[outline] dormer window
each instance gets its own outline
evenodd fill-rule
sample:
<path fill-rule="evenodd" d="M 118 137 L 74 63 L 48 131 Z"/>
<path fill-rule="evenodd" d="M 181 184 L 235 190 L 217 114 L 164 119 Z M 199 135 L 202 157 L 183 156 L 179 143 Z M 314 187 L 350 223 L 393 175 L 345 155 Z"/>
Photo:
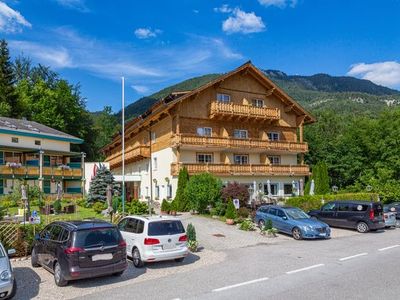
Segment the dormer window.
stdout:
<path fill-rule="evenodd" d="M 252 102 L 253 106 L 256 107 L 264 107 L 264 100 L 260 99 L 253 99 Z"/>
<path fill-rule="evenodd" d="M 268 135 L 268 139 L 271 141 L 279 141 L 280 139 L 280 134 L 277 132 L 268 132 L 267 135 Z"/>
<path fill-rule="evenodd" d="M 248 137 L 248 132 L 247 130 L 239 129 L 235 129 L 234 132 L 234 138 L 241 139 L 247 139 Z"/>
<path fill-rule="evenodd" d="M 202 136 L 212 136 L 212 128 L 208 127 L 198 127 L 197 130 L 197 135 Z"/>
<path fill-rule="evenodd" d="M 220 102 L 225 103 L 229 103 L 230 101 L 230 95 L 226 94 L 217 93 L 217 101 Z"/>

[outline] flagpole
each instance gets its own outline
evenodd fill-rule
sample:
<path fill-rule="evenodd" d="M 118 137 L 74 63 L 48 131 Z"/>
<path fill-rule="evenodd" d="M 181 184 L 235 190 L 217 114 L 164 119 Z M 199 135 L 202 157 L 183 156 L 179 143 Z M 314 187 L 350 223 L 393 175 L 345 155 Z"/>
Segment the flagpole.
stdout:
<path fill-rule="evenodd" d="M 124 106 L 125 108 L 124 89 L 124 77 L 122 77 L 122 209 L 123 215 L 125 212 L 125 111 Z"/>

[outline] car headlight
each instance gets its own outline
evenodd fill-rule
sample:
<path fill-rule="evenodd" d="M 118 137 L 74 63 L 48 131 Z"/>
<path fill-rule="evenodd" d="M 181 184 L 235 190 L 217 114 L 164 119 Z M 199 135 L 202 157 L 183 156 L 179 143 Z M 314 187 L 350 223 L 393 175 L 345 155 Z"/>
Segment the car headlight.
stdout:
<path fill-rule="evenodd" d="M 308 225 L 302 227 L 305 229 L 303 230 L 308 231 L 313 231 L 313 227 Z"/>
<path fill-rule="evenodd" d="M 3 281 L 9 281 L 11 278 L 11 273 L 8 271 L 7 270 L 3 271 L 0 275 L 0 279 Z"/>

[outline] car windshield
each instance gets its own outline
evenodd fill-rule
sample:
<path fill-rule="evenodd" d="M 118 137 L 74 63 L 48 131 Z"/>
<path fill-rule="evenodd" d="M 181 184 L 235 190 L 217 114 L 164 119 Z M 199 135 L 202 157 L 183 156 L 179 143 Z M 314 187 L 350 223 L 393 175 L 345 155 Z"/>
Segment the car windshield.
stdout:
<path fill-rule="evenodd" d="M 289 218 L 297 220 L 298 219 L 306 219 L 310 218 L 306 213 L 299 209 L 295 208 L 291 208 L 289 209 L 285 209 L 286 212 L 289 217 Z"/>
<path fill-rule="evenodd" d="M 148 235 L 150 236 L 154 236 L 171 235 L 185 233 L 184 228 L 180 220 L 166 220 L 162 221 L 150 222 L 148 226 Z"/>
<path fill-rule="evenodd" d="M 395 208 L 391 206 L 386 206 L 386 204 L 383 208 L 383 210 L 385 213 L 392 212 L 396 212 L 396 209 Z"/>
<path fill-rule="evenodd" d="M 3 247 L 0 246 L 0 258 L 2 258 L 6 256 L 3 250 Z"/>
<path fill-rule="evenodd" d="M 89 248 L 94 247 L 109 246 L 118 245 L 121 238 L 119 233 L 116 228 L 110 227 L 112 228 L 98 228 L 86 230 L 78 230 L 76 233 L 75 243 L 75 247 Z"/>

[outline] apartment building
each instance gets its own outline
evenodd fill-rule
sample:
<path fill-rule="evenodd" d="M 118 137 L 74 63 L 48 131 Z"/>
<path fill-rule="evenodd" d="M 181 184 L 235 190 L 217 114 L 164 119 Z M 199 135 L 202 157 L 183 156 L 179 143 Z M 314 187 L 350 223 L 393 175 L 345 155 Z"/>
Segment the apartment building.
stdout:
<path fill-rule="evenodd" d="M 64 197 L 76 197 L 82 195 L 84 183 L 84 165 L 85 153 L 70 152 L 71 144 L 81 144 L 83 140 L 68 134 L 59 131 L 39 123 L 25 120 L 0 117 L 0 196 L 11 192 L 17 180 L 32 186 L 37 185 L 46 195 L 56 194 L 56 186 L 59 181 L 62 184 Z"/>
<path fill-rule="evenodd" d="M 304 155 L 308 150 L 308 145 L 303 139 L 303 126 L 315 121 L 313 117 L 250 62 L 210 82 L 190 91 L 177 91 L 162 99 L 142 115 L 127 123 L 125 131 L 125 172 L 127 176 L 127 197 L 144 199 L 148 197 L 158 200 L 175 197 L 179 169 L 186 167 L 190 175 L 209 172 L 221 178 L 224 184 L 235 181 L 247 185 L 252 193 L 252 199 L 261 194 L 268 194 L 273 197 L 288 197 L 299 192 L 305 177 L 309 175 L 309 167 L 304 164 Z M 122 175 L 121 135 L 116 135 L 111 143 L 103 149 L 112 171 L 115 175 Z"/>

